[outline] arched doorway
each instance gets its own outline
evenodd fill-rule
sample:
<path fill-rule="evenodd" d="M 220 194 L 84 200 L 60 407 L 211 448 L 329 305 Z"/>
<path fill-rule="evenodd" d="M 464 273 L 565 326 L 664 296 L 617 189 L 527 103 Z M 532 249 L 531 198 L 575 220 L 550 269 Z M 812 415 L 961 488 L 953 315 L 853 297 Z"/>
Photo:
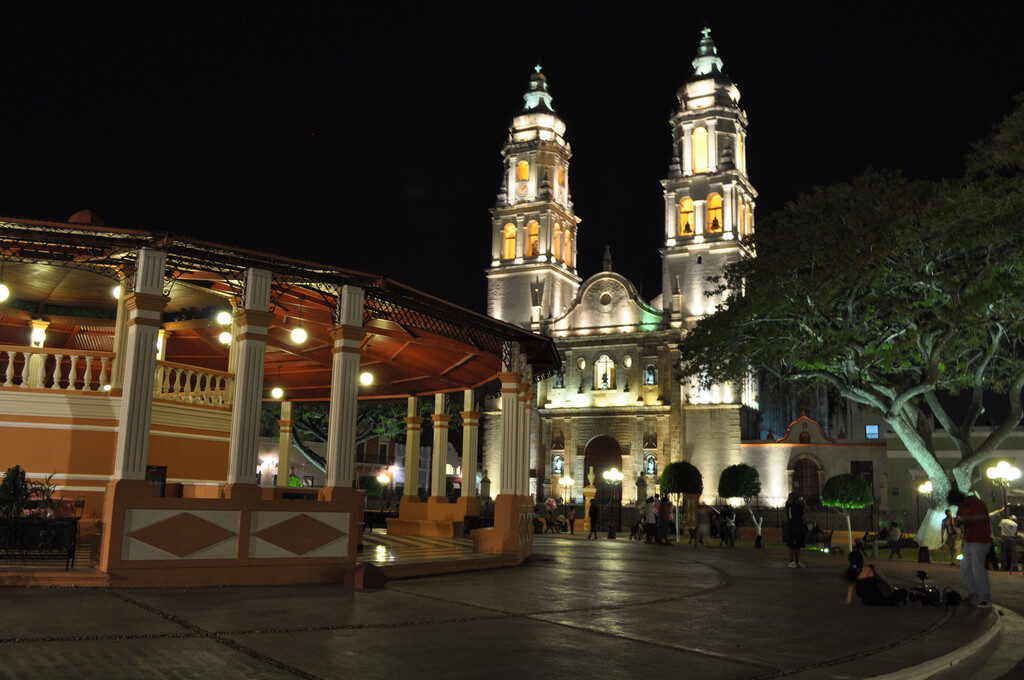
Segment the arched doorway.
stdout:
<path fill-rule="evenodd" d="M 817 463 L 813 460 L 809 458 L 802 458 L 794 464 L 793 481 L 793 491 L 799 495 L 807 499 L 814 499 L 818 498 L 820 485 L 819 480 L 819 469 Z"/>
<path fill-rule="evenodd" d="M 612 436 L 600 435 L 589 441 L 584 450 L 584 476 L 589 485 L 589 474 L 592 467 L 594 474 L 593 483 L 597 490 L 594 501 L 600 508 L 599 531 L 606 531 L 610 525 L 619 523 L 621 519 L 621 500 L 622 488 L 621 484 L 609 484 L 604 480 L 603 473 L 612 468 L 620 469 L 622 465 L 622 448 Z"/>

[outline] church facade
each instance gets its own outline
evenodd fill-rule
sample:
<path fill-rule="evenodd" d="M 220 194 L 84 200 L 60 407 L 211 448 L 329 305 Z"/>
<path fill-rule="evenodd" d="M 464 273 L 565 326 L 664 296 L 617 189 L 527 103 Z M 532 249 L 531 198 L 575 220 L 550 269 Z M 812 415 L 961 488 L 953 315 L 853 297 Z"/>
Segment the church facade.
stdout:
<path fill-rule="evenodd" d="M 575 214 L 570 189 L 571 148 L 540 67 L 531 77 L 523 109 L 513 118 L 502 154 L 504 174 L 492 215 L 492 249 L 488 275 L 488 314 L 554 338 L 563 358 L 563 372 L 537 385 L 531 445 L 531 490 L 539 497 L 578 497 L 592 469 L 596 483 L 612 466 L 623 472 L 623 501 L 635 501 L 638 485 L 653 492 L 661 466 L 680 459 L 694 463 L 705 477 L 705 496 L 712 499 L 721 469 L 741 461 L 761 466 L 740 444 L 756 423 L 757 391 L 753 380 L 701 389 L 679 381 L 677 342 L 696 321 L 713 311 L 720 300 L 705 295 L 706 278 L 738 258 L 752 255 L 743 239 L 753 233 L 756 192 L 746 174 L 746 115 L 739 105 L 739 90 L 726 75 L 709 31 L 704 31 L 689 80 L 677 91 L 678 107 L 672 118 L 672 159 L 663 185 L 665 216 L 662 244 L 662 293 L 650 301 L 642 298 L 633 282 L 615 272 L 608 252 L 600 272 L 582 281 L 576 261 L 580 218 Z M 484 416 L 483 465 L 495 489 L 499 448 L 496 407 Z M 761 470 L 767 498 L 784 497 L 788 490 L 786 472 Z M 563 475 L 574 479 L 571 489 L 559 485 Z"/>

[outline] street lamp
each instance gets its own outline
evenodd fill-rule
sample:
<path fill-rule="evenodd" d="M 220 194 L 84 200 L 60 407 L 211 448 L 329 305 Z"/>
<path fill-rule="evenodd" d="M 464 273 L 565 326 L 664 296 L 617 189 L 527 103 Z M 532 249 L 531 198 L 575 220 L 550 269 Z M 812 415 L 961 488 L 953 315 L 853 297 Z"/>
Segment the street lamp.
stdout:
<path fill-rule="evenodd" d="M 617 530 L 621 530 L 621 483 L 624 477 L 623 473 L 614 467 L 601 473 L 606 483 L 614 485 L 615 493 L 615 500 L 617 504 L 616 519 L 615 525 Z"/>
<path fill-rule="evenodd" d="M 987 477 L 996 485 L 1002 488 L 1003 517 L 1008 516 L 1006 497 L 1006 490 L 1011 484 L 1020 478 L 1022 474 L 1021 470 L 1005 461 L 1001 461 L 997 465 L 986 470 Z"/>
<path fill-rule="evenodd" d="M 563 488 L 563 502 L 567 504 L 571 502 L 571 490 L 575 482 L 570 476 L 566 475 L 559 479 L 559 483 Z"/>
<path fill-rule="evenodd" d="M 927 480 L 918 486 L 918 491 L 917 514 L 917 522 L 920 526 L 920 496 L 930 496 L 933 490 L 932 481 Z"/>

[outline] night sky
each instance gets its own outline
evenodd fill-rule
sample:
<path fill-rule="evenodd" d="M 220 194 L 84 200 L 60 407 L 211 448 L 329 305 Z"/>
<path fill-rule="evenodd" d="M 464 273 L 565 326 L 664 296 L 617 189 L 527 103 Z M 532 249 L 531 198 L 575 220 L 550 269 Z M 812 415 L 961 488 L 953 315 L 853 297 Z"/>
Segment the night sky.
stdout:
<path fill-rule="evenodd" d="M 584 278 L 599 270 L 604 244 L 611 245 L 616 269 L 640 284 L 647 299 L 659 293 L 663 208 L 660 185 L 671 155 L 668 117 L 676 105 L 675 90 L 689 77 L 701 29 L 706 22 L 749 116 L 748 166 L 761 218 L 812 186 L 848 179 L 869 167 L 902 169 L 910 177 L 935 178 L 958 175 L 970 142 L 986 134 L 1013 106 L 1013 94 L 1024 90 L 1024 3 L 913 3 L 896 10 L 893 3 L 817 3 L 802 11 L 792 2 L 635 3 L 620 12 L 559 3 L 477 3 L 462 5 L 360 3 L 360 10 L 300 3 L 263 12 L 245 5 L 179 9 L 177 2 L 150 7 L 83 3 L 76 9 L 39 3 L 30 17 L 6 8 L 0 67 L 0 151 L 0 215 L 60 220 L 89 207 L 111 226 L 170 231 L 382 274 L 478 310 L 484 309 L 492 207 L 501 177 L 500 152 L 535 63 L 541 62 L 574 153 L 569 177 L 576 211 L 581 218 L 579 268 Z"/>

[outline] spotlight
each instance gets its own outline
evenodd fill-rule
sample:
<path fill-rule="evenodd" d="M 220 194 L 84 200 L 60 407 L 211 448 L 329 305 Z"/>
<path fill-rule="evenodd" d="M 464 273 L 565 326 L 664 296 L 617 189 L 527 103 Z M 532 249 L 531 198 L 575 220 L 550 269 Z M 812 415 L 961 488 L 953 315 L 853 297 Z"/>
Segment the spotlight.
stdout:
<path fill-rule="evenodd" d="M 359 377 L 359 381 L 362 385 L 367 386 L 373 384 L 374 380 L 373 374 L 369 372 L 362 372 Z"/>
<path fill-rule="evenodd" d="M 222 344 L 226 345 L 230 345 L 232 337 L 230 332 L 224 331 L 218 335 L 218 339 Z"/>
<path fill-rule="evenodd" d="M 112 296 L 116 299 L 120 299 L 122 292 L 122 287 L 119 285 L 115 285 L 111 290 Z"/>

